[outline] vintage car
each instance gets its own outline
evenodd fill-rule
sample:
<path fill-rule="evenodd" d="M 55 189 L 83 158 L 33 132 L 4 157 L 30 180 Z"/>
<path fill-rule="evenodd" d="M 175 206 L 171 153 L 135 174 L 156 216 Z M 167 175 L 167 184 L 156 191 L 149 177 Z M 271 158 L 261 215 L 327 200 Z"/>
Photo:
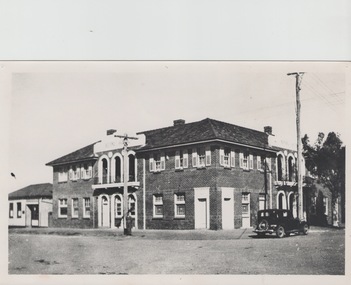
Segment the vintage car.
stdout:
<path fill-rule="evenodd" d="M 285 236 L 289 236 L 292 233 L 301 233 L 305 235 L 308 235 L 309 226 L 307 222 L 293 217 L 291 210 L 273 209 L 263 210 L 258 211 L 257 224 L 257 228 L 253 231 L 260 236 L 267 234 L 273 234 L 275 233 L 277 237 L 281 238 Z"/>

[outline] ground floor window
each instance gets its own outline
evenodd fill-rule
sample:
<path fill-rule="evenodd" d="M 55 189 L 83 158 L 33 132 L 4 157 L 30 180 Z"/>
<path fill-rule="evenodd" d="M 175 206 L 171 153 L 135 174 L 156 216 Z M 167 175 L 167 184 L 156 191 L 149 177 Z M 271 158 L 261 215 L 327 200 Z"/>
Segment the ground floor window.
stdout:
<path fill-rule="evenodd" d="M 73 198 L 72 201 L 72 218 L 78 218 L 79 212 L 78 202 L 78 198 Z"/>
<path fill-rule="evenodd" d="M 115 198 L 115 217 L 117 218 L 121 218 L 123 214 L 122 201 L 122 199 L 120 195 L 116 195 Z"/>
<path fill-rule="evenodd" d="M 68 217 L 67 216 L 67 199 L 59 199 L 58 216 L 60 218 Z"/>
<path fill-rule="evenodd" d="M 324 214 L 327 215 L 328 215 L 328 202 L 329 202 L 327 197 L 324 197 L 323 200 L 323 206 Z"/>
<path fill-rule="evenodd" d="M 156 217 L 163 217 L 163 196 L 160 194 L 156 194 L 154 195 L 153 196 L 153 216 Z"/>
<path fill-rule="evenodd" d="M 175 195 L 174 193 L 175 205 L 175 217 L 182 218 L 186 217 L 185 216 L 185 194 L 183 193 L 176 193 Z"/>
<path fill-rule="evenodd" d="M 18 202 L 17 205 L 17 218 L 21 218 L 22 216 L 22 209 L 21 204 L 22 206 L 21 202 Z"/>
<path fill-rule="evenodd" d="M 90 216 L 90 198 L 83 198 L 83 217 L 85 218 L 89 218 Z"/>
<path fill-rule="evenodd" d="M 128 210 L 130 211 L 130 215 L 133 217 L 135 217 L 136 200 L 134 196 L 135 195 L 130 194 L 128 197 Z"/>
<path fill-rule="evenodd" d="M 13 218 L 13 203 L 10 203 L 9 206 L 9 218 Z"/>
<path fill-rule="evenodd" d="M 265 205 L 266 197 L 265 199 L 266 195 L 264 194 L 259 194 L 259 210 L 263 210 L 265 209 Z"/>

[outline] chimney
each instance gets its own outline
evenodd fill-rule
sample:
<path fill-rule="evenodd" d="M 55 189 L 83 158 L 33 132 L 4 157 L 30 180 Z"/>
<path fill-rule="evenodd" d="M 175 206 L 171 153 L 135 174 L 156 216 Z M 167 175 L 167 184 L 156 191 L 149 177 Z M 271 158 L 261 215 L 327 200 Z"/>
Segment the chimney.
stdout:
<path fill-rule="evenodd" d="M 264 128 L 264 132 L 269 135 L 272 135 L 272 127 L 270 126 L 265 126 Z"/>
<path fill-rule="evenodd" d="M 108 130 L 107 131 L 107 136 L 111 135 L 117 132 L 118 131 L 114 129 L 110 129 Z"/>
<path fill-rule="evenodd" d="M 174 126 L 184 125 L 185 124 L 185 120 L 181 119 L 177 119 L 179 120 L 174 120 L 173 122 Z"/>

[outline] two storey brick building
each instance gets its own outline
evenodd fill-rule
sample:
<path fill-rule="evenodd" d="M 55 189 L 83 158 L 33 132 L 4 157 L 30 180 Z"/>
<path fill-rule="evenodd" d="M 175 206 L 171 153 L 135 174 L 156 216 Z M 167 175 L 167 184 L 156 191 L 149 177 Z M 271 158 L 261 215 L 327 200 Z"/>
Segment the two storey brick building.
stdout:
<path fill-rule="evenodd" d="M 296 215 L 296 152 L 275 147 L 268 142 L 272 129 L 267 126 L 264 131 L 258 131 L 211 119 L 205 119 L 197 122 L 187 123 L 183 120 L 175 120 L 173 126 L 154 130 L 139 132 L 140 141 L 128 148 L 127 176 L 123 172 L 122 140 L 116 134 L 114 130 L 109 130 L 106 137 L 102 140 L 48 163 L 53 169 L 53 227 L 122 227 L 123 205 L 123 177 L 127 177 L 128 192 L 128 207 L 134 220 L 134 227 L 144 229 L 230 229 L 254 226 L 257 210 L 268 208 L 290 208 Z"/>

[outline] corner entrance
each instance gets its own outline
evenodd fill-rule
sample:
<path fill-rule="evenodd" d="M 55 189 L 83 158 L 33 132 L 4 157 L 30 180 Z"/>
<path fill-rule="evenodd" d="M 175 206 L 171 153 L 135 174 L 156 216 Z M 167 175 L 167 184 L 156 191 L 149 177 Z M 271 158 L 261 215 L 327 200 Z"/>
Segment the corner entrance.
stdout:
<path fill-rule="evenodd" d="M 195 217 L 195 229 L 209 229 L 210 225 L 209 220 L 209 188 L 196 188 L 194 189 L 195 195 L 194 203 Z"/>
<path fill-rule="evenodd" d="M 234 229 L 234 189 L 232 188 L 226 188 L 222 187 L 222 229 Z"/>

